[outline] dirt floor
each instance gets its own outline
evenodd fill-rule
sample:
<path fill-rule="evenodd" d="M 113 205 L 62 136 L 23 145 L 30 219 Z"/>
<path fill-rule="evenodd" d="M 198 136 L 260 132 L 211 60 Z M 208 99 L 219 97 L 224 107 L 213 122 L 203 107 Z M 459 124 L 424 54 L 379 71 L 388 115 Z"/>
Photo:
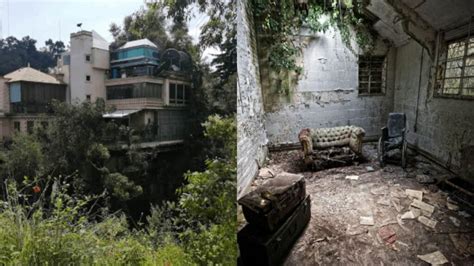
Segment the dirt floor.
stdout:
<path fill-rule="evenodd" d="M 447 206 L 448 192 L 442 190 L 435 184 L 422 184 L 418 181 L 425 182 L 427 178 L 439 181 L 451 175 L 443 169 L 431 163 L 424 157 L 412 154 L 409 158 L 409 165 L 405 171 L 398 165 L 388 165 L 381 169 L 376 162 L 376 146 L 372 143 L 364 144 L 364 152 L 367 162 L 356 165 L 334 168 L 316 172 L 307 171 L 302 161 L 300 151 L 271 152 L 267 165 L 260 171 L 260 175 L 253 183 L 254 188 L 269 178 L 281 172 L 300 173 L 306 178 L 306 189 L 312 201 L 310 222 L 289 253 L 284 265 L 422 265 L 427 264 L 416 256 L 440 251 L 452 265 L 474 265 L 474 219 L 465 207 L 458 204 L 459 209 L 455 210 L 456 206 L 451 205 L 451 211 Z M 401 220 L 401 216 L 409 210 L 413 199 L 405 195 L 406 188 L 423 191 L 422 201 L 434 206 L 434 211 L 429 218 L 437 222 L 433 229 L 421 223 L 418 218 Z M 360 225 L 360 216 L 373 217 L 374 225 Z M 358 180 L 345 179 L 350 175 L 358 175 Z M 383 232 L 388 233 L 388 237 L 384 238 Z"/>

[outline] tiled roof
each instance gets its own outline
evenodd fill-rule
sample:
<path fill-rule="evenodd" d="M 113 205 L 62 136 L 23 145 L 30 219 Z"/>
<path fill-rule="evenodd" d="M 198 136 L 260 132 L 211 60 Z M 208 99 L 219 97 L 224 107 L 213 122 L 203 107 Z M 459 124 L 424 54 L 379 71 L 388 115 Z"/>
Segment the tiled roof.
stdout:
<path fill-rule="evenodd" d="M 7 78 L 9 83 L 14 82 L 21 81 L 36 82 L 40 83 L 59 84 L 63 84 L 61 81 L 52 76 L 39 71 L 33 68 L 29 67 L 24 67 L 5 75 L 4 77 L 6 80 Z"/>

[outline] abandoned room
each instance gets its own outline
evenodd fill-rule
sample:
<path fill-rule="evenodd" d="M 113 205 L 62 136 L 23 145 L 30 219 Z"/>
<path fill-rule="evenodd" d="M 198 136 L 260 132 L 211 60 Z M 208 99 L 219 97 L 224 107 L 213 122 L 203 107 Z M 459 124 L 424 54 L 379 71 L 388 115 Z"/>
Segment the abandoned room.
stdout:
<path fill-rule="evenodd" d="M 239 262 L 243 265 L 434 265 L 474 265 L 474 0 L 245 0 L 238 1 L 237 20 L 238 78 L 237 101 L 238 133 L 238 178 Z"/>

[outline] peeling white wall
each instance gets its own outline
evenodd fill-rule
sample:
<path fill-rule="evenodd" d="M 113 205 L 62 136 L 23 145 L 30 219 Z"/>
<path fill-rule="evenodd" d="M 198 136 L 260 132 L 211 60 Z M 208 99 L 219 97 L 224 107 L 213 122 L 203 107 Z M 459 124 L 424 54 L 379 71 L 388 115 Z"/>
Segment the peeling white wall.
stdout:
<path fill-rule="evenodd" d="M 422 47 L 414 41 L 397 49 L 396 68 L 396 77 L 394 99 L 394 111 L 407 113 L 408 133 L 407 139 L 409 143 L 430 154 L 448 167 L 452 166 L 455 172 L 460 166 L 461 148 L 468 145 L 474 145 L 474 100 L 468 100 L 433 97 L 433 86 L 430 81 L 430 73 L 434 66 L 432 60 L 424 50 L 423 65 L 421 69 L 421 83 L 420 79 L 420 70 Z M 415 125 L 417 109 L 418 89 L 420 96 L 418 102 L 418 117 L 415 130 Z"/>
<path fill-rule="evenodd" d="M 247 0 L 238 1 L 237 8 L 237 35 L 238 41 L 237 46 L 238 58 L 237 56 L 238 73 L 237 96 L 238 155 L 238 166 L 237 164 L 238 176 L 237 182 L 238 188 L 238 199 L 242 196 L 258 172 L 259 167 L 263 162 L 266 156 L 267 152 L 266 146 L 267 142 L 266 134 L 263 123 L 263 112 L 262 97 L 256 49 L 256 43 L 252 16 L 246 12 Z"/>
<path fill-rule="evenodd" d="M 389 50 L 381 41 L 377 42 L 374 54 L 386 54 L 388 58 L 385 95 L 359 96 L 358 91 L 358 56 L 343 43 L 337 30 L 332 29 L 323 34 L 319 33 L 314 36 L 303 50 L 302 59 L 303 73 L 293 92 L 291 101 L 287 103 L 280 103 L 276 111 L 272 111 L 265 114 L 265 126 L 270 145 L 293 144 L 298 142 L 298 134 L 301 129 L 352 125 L 359 126 L 365 129 L 367 137 L 378 136 L 382 127 L 386 122 L 388 114 L 393 108 L 394 65 L 395 61 L 394 49 Z"/>

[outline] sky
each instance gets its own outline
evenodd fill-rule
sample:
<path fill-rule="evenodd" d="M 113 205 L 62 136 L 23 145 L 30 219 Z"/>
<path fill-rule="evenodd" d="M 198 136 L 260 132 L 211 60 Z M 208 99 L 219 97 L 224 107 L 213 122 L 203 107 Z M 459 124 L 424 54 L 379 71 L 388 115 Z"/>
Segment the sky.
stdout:
<path fill-rule="evenodd" d="M 109 25 L 114 22 L 122 26 L 124 17 L 136 11 L 145 6 L 144 0 L 0 0 L 0 19 L 1 23 L 0 32 L 0 38 L 5 38 L 9 36 L 14 36 L 19 39 L 28 35 L 37 41 L 37 48 L 43 47 L 46 40 L 50 38 L 54 40 L 62 40 L 67 46 L 69 43 L 69 37 L 70 33 L 78 31 L 77 23 L 82 23 L 82 30 L 94 30 L 111 43 L 113 38 L 109 31 Z M 200 30 L 199 29 L 206 21 L 206 15 L 196 13 L 189 23 L 189 33 L 197 43 Z M 213 53 L 218 52 L 214 49 L 208 49 L 204 52 L 204 56 L 210 58 Z"/>

